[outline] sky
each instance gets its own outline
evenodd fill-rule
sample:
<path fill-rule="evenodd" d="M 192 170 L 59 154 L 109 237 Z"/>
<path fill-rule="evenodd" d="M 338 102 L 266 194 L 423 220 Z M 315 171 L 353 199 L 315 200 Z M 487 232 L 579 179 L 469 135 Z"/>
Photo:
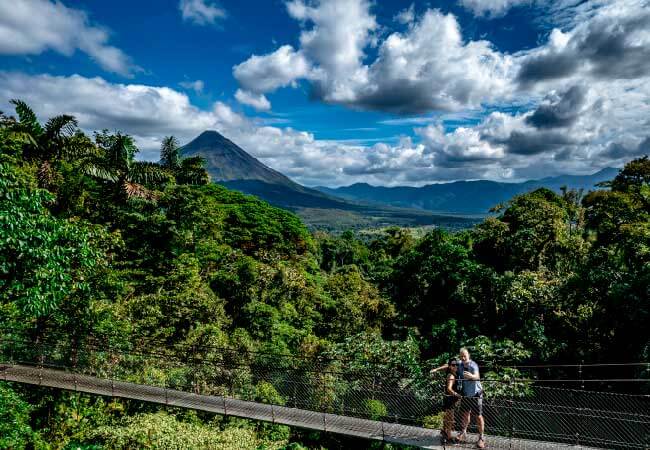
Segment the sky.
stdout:
<path fill-rule="evenodd" d="M 482 179 L 514 181 L 564 174 L 589 174 L 605 167 L 620 167 L 630 159 L 650 153 L 650 0 L 436 0 L 411 2 L 403 0 L 137 0 L 0 0 L 0 112 L 14 113 L 9 100 L 17 97 L 29 103 L 42 120 L 61 113 L 73 114 L 87 133 L 106 128 L 134 135 L 143 160 L 157 160 L 161 138 L 174 134 L 183 144 L 207 129 L 217 130 L 269 166 L 306 185 L 339 186 L 362 182 L 378 185 L 420 185 L 456 180 Z"/>

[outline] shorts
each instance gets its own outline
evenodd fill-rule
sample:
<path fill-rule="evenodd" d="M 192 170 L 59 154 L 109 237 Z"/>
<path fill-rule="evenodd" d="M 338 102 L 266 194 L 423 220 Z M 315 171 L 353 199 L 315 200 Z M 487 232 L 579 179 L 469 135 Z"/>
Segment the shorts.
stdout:
<path fill-rule="evenodd" d="M 483 393 L 482 391 L 471 397 L 463 397 L 461 401 L 460 411 L 464 413 L 469 412 L 478 416 L 483 416 L 483 409 L 482 411 L 483 404 Z"/>
<path fill-rule="evenodd" d="M 443 410 L 447 411 L 455 408 L 458 403 L 459 403 L 460 399 L 461 398 L 449 395 L 445 395 L 443 402 Z"/>

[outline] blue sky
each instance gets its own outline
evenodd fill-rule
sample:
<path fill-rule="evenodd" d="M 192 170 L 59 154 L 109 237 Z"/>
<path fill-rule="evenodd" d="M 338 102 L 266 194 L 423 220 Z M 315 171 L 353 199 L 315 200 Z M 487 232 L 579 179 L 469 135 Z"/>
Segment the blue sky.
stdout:
<path fill-rule="evenodd" d="M 173 133 L 185 142 L 206 128 L 217 129 L 267 164 L 308 185 L 342 185 L 360 181 L 386 185 L 415 185 L 460 179 L 520 180 L 564 173 L 589 173 L 650 152 L 650 34 L 650 7 L 646 0 L 468 0 L 423 2 L 347 0 L 276 0 L 237 2 L 223 0 L 107 1 L 0 0 L 0 110 L 10 112 L 9 98 L 25 98 L 43 118 L 62 112 L 74 113 L 87 132 L 99 128 L 120 129 L 136 136 L 143 159 L 154 159 L 161 137 Z"/>

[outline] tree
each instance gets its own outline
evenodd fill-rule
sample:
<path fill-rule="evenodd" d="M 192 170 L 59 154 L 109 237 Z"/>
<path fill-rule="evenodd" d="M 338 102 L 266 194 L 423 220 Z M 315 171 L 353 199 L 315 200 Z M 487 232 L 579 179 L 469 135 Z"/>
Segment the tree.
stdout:
<path fill-rule="evenodd" d="M 587 228 L 594 236 L 594 247 L 583 275 L 582 296 L 593 299 L 596 309 L 595 317 L 590 327 L 597 342 L 593 347 L 602 349 L 597 355 L 601 358 L 620 358 L 619 354 L 635 355 L 650 347 L 650 339 L 647 333 L 638 333 L 639 327 L 630 327 L 629 323 L 646 323 L 650 318 L 650 308 L 647 303 L 650 296 L 650 161 L 646 156 L 629 162 L 613 180 L 607 184 L 611 189 L 591 192 L 583 200 Z"/>
<path fill-rule="evenodd" d="M 145 186 L 146 184 L 159 183 L 170 180 L 172 176 L 167 170 L 155 163 L 134 160 L 138 150 L 132 137 L 121 133 L 109 134 L 106 129 L 100 133 L 95 133 L 95 141 L 101 152 L 101 156 L 88 158 L 85 168 L 87 173 L 110 184 L 117 197 L 123 201 L 133 198 L 140 198 L 151 200 L 156 199 L 156 194 Z"/>
<path fill-rule="evenodd" d="M 30 426 L 30 414 L 32 407 L 25 400 L 9 387 L 4 385 L 0 385 L 0 448 L 5 449 L 23 449 L 32 444 L 36 434 Z"/>
<path fill-rule="evenodd" d="M 555 268 L 558 262 L 556 257 L 568 244 L 569 231 L 571 219 L 564 199 L 548 189 L 541 188 L 531 192 L 516 196 L 502 207 L 502 214 L 495 219 L 490 219 L 477 227 L 474 233 L 474 251 L 479 261 L 491 264 L 496 270 L 538 270 L 541 266 Z"/>
<path fill-rule="evenodd" d="M 51 190 L 55 185 L 58 175 L 56 165 L 62 159 L 77 160 L 94 152 L 94 148 L 91 143 L 80 134 L 77 129 L 78 122 L 74 116 L 63 114 L 50 118 L 44 126 L 40 124 L 34 111 L 23 101 L 15 99 L 11 101 L 15 106 L 19 121 L 7 122 L 8 128 L 15 137 L 19 137 L 23 142 L 23 157 L 28 160 L 36 160 L 39 165 L 38 177 L 40 186 Z"/>
<path fill-rule="evenodd" d="M 181 154 L 181 149 L 177 139 L 173 136 L 166 136 L 162 141 L 160 153 L 160 161 L 161 165 L 172 173 L 179 184 L 193 184 L 202 185 L 209 183 L 209 176 L 205 168 L 205 159 L 199 156 L 183 158 Z"/>
<path fill-rule="evenodd" d="M 6 156 L 0 159 L 0 289 L 3 293 L 3 302 L 13 302 L 30 318 L 45 317 L 56 311 L 62 302 L 75 292 L 89 290 L 89 285 L 85 280 L 99 263 L 102 254 L 93 243 L 95 231 L 86 225 L 51 216 L 46 206 L 54 197 L 45 190 L 31 188 L 28 181 Z"/>

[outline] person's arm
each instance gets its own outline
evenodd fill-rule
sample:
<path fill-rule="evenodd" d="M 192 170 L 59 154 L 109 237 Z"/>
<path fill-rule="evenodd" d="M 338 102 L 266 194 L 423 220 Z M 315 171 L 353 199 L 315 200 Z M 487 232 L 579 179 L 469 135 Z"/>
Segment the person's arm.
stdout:
<path fill-rule="evenodd" d="M 434 368 L 430 370 L 430 374 L 433 374 L 441 370 L 447 369 L 448 368 L 448 364 L 445 364 L 439 367 L 435 368 Z"/>
<path fill-rule="evenodd" d="M 479 381 L 480 379 L 480 375 L 478 365 L 474 364 L 476 368 L 476 373 L 472 373 L 466 370 L 463 373 L 463 378 L 473 381 Z"/>
<path fill-rule="evenodd" d="M 456 397 L 460 397 L 460 394 L 458 393 L 454 390 L 454 386 L 455 378 L 453 374 L 451 374 L 447 377 L 446 394 L 449 395 Z"/>

